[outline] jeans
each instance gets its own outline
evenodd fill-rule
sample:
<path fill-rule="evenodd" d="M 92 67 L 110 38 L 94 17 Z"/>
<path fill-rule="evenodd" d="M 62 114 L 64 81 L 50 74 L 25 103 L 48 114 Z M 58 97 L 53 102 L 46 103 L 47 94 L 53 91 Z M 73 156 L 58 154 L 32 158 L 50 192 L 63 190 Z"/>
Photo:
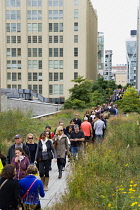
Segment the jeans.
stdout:
<path fill-rule="evenodd" d="M 84 147 L 71 147 L 71 153 L 74 159 L 78 159 L 78 154 L 82 152 L 83 148 Z"/>
<path fill-rule="evenodd" d="M 39 163 L 39 171 L 40 177 L 44 177 L 45 174 L 45 177 L 49 177 L 49 168 L 51 163 L 51 159 L 46 159 L 48 160 L 41 160 Z"/>
<path fill-rule="evenodd" d="M 102 138 L 103 140 L 103 135 L 96 135 L 95 133 L 95 139 L 97 143 L 101 143 Z"/>

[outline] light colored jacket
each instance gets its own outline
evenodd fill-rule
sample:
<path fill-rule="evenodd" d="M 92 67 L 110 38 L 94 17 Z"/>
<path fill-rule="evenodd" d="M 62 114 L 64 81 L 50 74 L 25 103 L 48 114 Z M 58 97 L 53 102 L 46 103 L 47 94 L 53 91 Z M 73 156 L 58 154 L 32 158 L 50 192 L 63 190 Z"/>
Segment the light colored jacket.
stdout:
<path fill-rule="evenodd" d="M 64 133 L 61 138 L 61 139 L 58 138 L 58 134 L 57 136 L 56 134 L 54 138 L 56 142 L 56 150 L 57 158 L 65 158 L 65 152 L 67 151 L 68 153 L 69 150 L 67 137 Z"/>

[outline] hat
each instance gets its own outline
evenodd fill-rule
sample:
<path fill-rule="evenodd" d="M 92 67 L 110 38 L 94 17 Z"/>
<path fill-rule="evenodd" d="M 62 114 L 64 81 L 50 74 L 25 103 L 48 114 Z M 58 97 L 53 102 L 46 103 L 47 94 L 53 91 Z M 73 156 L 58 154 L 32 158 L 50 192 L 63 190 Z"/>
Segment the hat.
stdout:
<path fill-rule="evenodd" d="M 16 134 L 14 138 L 17 139 L 23 137 L 19 134 L 17 134 L 17 136 Z"/>
<path fill-rule="evenodd" d="M 84 121 L 88 121 L 88 118 L 86 117 L 84 117 Z"/>

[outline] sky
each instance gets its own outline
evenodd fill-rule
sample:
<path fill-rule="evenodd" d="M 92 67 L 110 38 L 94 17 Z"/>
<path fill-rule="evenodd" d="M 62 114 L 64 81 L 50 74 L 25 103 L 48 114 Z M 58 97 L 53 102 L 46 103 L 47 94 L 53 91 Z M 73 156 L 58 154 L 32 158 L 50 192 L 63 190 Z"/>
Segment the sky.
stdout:
<path fill-rule="evenodd" d="M 104 32 L 104 46 L 105 50 L 111 50 L 113 51 L 113 55 L 112 60 L 113 65 L 120 64 L 126 64 L 126 48 L 125 44 L 126 40 L 130 38 L 130 30 L 137 30 L 137 10 L 139 2 L 139 0 L 91 0 L 93 5 L 94 9 L 96 9 L 98 17 L 98 32 Z"/>

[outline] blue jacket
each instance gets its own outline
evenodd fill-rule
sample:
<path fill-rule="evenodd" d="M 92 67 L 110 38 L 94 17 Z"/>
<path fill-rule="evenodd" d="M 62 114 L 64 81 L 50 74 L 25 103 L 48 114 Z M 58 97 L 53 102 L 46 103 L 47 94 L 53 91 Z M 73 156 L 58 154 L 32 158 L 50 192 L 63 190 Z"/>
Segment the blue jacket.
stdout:
<path fill-rule="evenodd" d="M 46 196 L 45 195 L 42 181 L 37 179 L 38 180 L 34 183 L 26 197 L 23 200 L 23 202 L 29 204 L 39 204 L 40 206 L 39 194 L 42 197 Z M 19 185 L 20 183 L 20 196 L 22 197 L 26 192 L 30 186 L 36 178 L 34 175 L 29 175 L 24 178 L 20 180 Z"/>

